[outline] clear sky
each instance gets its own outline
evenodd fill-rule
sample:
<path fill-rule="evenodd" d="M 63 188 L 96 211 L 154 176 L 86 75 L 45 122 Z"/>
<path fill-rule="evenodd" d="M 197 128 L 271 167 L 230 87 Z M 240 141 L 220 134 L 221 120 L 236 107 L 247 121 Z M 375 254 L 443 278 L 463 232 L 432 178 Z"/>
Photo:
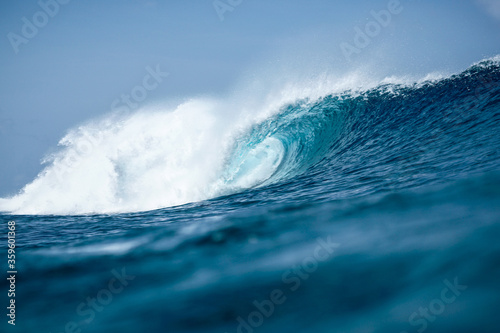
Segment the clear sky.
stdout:
<path fill-rule="evenodd" d="M 432 72 L 453 73 L 464 69 L 474 62 L 500 53 L 500 0 L 401 0 L 399 4 L 393 0 L 301 0 L 164 0 L 111 0 L 105 1 L 27 0 L 23 1 L 1 1 L 0 10 L 0 196 L 13 194 L 33 179 L 42 168 L 40 162 L 44 156 L 54 150 L 59 140 L 69 129 L 118 107 L 134 108 L 159 101 L 176 101 L 190 96 L 205 95 L 224 95 L 246 80 L 293 73 L 298 75 L 319 74 L 323 71 L 345 73 L 360 67 L 368 67 L 384 75 L 422 75 Z M 135 100 L 124 101 L 122 95 L 131 94 L 136 86 Z"/>

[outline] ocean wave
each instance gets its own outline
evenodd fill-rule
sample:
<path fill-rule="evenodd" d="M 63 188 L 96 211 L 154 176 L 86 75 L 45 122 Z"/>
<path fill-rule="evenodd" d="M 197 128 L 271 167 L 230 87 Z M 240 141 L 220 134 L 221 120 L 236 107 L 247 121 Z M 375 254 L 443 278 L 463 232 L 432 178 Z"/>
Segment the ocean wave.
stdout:
<path fill-rule="evenodd" d="M 368 168 L 362 163 L 370 157 L 374 158 L 373 175 L 382 167 L 402 183 L 411 183 L 411 173 L 418 172 L 418 165 L 426 164 L 426 170 L 439 169 L 445 159 L 457 162 L 467 157 L 465 148 L 478 140 L 496 140 L 492 145 L 499 145 L 495 135 L 487 136 L 483 133 L 494 133 L 498 129 L 499 107 L 500 60 L 499 56 L 475 64 L 462 73 L 446 77 L 429 76 L 424 79 L 410 82 L 393 78 L 363 86 L 346 79 L 333 85 L 322 82 L 306 89 L 292 89 L 288 86 L 259 100 L 247 103 L 236 98 L 222 99 L 192 99 L 172 109 L 147 108 L 130 115 L 109 115 L 71 130 L 59 141 L 60 151 L 45 158 L 43 171 L 16 196 L 0 199 L 0 210 L 16 214 L 82 214 L 144 211 L 204 200 L 281 182 L 308 173 L 321 175 L 335 187 L 342 183 L 335 177 L 335 172 L 347 168 Z M 496 156 L 488 156 L 481 163 L 496 163 Z"/>

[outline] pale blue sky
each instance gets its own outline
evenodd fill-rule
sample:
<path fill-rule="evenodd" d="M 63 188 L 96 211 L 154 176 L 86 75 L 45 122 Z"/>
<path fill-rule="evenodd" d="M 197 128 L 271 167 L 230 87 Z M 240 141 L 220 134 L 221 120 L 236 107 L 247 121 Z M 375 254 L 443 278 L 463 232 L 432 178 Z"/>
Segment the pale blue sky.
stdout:
<path fill-rule="evenodd" d="M 31 22 L 41 8 L 37 1 L 28 0 L 23 2 L 3 1 L 0 6 L 0 196 L 14 194 L 41 171 L 40 161 L 46 153 L 52 150 L 67 130 L 87 120 L 109 112 L 112 102 L 141 82 L 147 73 L 146 67 L 158 66 L 170 75 L 149 93 L 144 103 L 160 100 L 172 100 L 201 94 L 216 95 L 223 94 L 250 75 L 256 78 L 271 69 L 300 72 L 329 70 L 347 72 L 367 63 L 388 75 L 420 75 L 435 71 L 456 72 L 464 69 L 474 62 L 500 53 L 500 13 L 498 1 L 482 0 L 448 0 L 436 1 L 401 0 L 402 12 L 392 16 L 390 24 L 382 29 L 359 54 L 354 54 L 348 62 L 340 49 L 341 42 L 354 43 L 355 27 L 364 28 L 373 18 L 370 12 L 386 9 L 390 1 L 366 0 L 342 1 L 244 0 L 230 11 L 224 13 L 224 21 L 220 20 L 211 0 L 173 1 L 123 1 L 72 1 L 59 7 L 58 12 L 43 25 L 43 14 L 37 17 L 43 26 L 15 52 L 8 37 L 10 32 L 22 37 L 23 16 Z"/>

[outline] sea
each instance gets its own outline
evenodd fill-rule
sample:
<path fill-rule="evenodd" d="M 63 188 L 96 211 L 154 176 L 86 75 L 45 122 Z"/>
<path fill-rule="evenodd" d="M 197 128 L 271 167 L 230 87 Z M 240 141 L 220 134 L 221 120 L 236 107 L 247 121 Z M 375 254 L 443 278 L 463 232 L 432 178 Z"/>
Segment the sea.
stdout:
<path fill-rule="evenodd" d="M 203 97 L 191 98 L 167 110 L 158 105 L 134 112 L 109 114 L 67 131 L 56 149 L 45 157 L 41 173 L 15 195 L 0 199 L 1 249 L 2 332 L 92 333 L 187 332 L 352 332 L 361 333 L 500 332 L 500 56 L 482 60 L 459 73 L 412 79 L 388 78 L 360 86 L 355 78 L 285 87 L 279 91 L 238 92 L 225 99 Z"/>

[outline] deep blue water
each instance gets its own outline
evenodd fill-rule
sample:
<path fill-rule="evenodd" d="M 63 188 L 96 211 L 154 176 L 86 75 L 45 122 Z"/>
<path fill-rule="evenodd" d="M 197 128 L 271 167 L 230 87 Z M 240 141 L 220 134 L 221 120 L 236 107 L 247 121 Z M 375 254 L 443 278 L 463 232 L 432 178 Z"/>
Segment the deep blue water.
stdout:
<path fill-rule="evenodd" d="M 500 61 L 496 58 L 478 63 L 464 72 L 447 78 L 406 85 L 384 84 L 364 92 L 347 91 L 312 100 L 300 100 L 282 107 L 279 112 L 257 123 L 236 139 L 220 179 L 233 190 L 210 199 L 144 212 L 73 215 L 2 215 L 2 248 L 6 249 L 7 221 L 15 220 L 17 245 L 16 327 L 9 326 L 4 313 L 1 332 L 64 332 L 66 328 L 83 332 L 468 332 L 500 332 L 500 114 Z M 264 164 L 273 171 L 267 176 L 247 178 Z M 0 284 L 1 293 L 9 289 L 5 278 Z M 6 272 L 6 259 L 0 262 Z"/>

